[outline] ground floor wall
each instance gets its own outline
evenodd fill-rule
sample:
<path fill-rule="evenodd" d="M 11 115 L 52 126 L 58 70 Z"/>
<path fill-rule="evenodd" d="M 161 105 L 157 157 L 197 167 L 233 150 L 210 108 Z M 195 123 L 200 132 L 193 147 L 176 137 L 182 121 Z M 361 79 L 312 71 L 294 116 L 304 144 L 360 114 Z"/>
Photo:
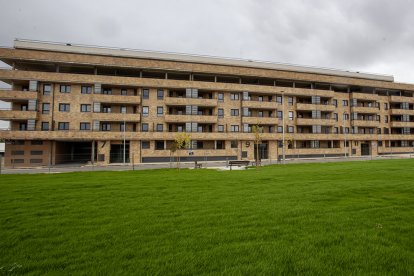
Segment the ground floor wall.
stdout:
<path fill-rule="evenodd" d="M 184 162 L 193 161 L 217 161 L 240 160 L 255 160 L 257 154 L 260 159 L 279 160 L 283 158 L 298 158 L 327 157 L 377 155 L 407 153 L 414 153 L 414 147 L 396 147 L 394 142 L 388 141 L 354 141 L 350 140 L 344 141 L 337 140 L 333 141 L 285 141 L 285 148 L 282 142 L 277 140 L 262 141 L 257 146 L 254 141 L 239 140 L 205 141 L 200 141 L 203 148 L 194 148 L 171 151 L 172 141 L 152 140 L 141 141 L 135 140 L 125 141 L 125 158 L 124 154 L 124 141 L 120 140 L 90 141 L 60 141 L 38 140 L 14 140 L 6 143 L 4 161 L 5 167 L 29 167 L 68 164 L 90 164 L 107 165 L 113 163 L 137 163 L 175 162 L 179 159 Z"/>

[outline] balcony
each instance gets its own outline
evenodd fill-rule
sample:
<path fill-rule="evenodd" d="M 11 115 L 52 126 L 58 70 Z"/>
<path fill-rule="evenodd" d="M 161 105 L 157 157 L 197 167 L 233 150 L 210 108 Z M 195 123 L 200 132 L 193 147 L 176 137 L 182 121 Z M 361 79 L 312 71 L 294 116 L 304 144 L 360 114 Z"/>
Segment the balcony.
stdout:
<path fill-rule="evenodd" d="M 379 95 L 375 94 L 368 94 L 364 93 L 352 92 L 351 96 L 352 96 L 353 99 L 357 99 L 371 101 L 378 101 L 379 97 Z"/>
<path fill-rule="evenodd" d="M 36 111 L 24 111 L 18 110 L 4 109 L 0 109 L 0 120 L 21 120 L 36 119 L 37 113 Z"/>
<path fill-rule="evenodd" d="M 312 110 L 325 111 L 333 112 L 334 111 L 336 107 L 333 105 L 316 104 L 306 103 L 297 103 L 296 106 L 296 110 L 304 110 L 308 111 Z"/>
<path fill-rule="evenodd" d="M 329 125 L 334 125 L 337 123 L 336 120 L 332 119 L 316 118 L 296 118 L 296 125 L 322 125 L 320 126 Z"/>
<path fill-rule="evenodd" d="M 355 106 L 353 107 L 352 108 L 352 112 L 362 113 L 367 114 L 376 114 L 380 112 L 380 110 L 376 107 L 365 107 L 359 106 Z"/>
<path fill-rule="evenodd" d="M 194 98 L 189 98 L 169 97 L 165 97 L 164 101 L 167 106 L 178 106 L 193 105 L 200 106 L 213 107 L 217 106 L 217 100 L 215 99 Z"/>
<path fill-rule="evenodd" d="M 326 98 L 333 98 L 335 94 L 336 93 L 332 90 L 326 90 L 312 89 L 298 88 L 294 88 L 293 91 L 292 95 L 305 96 L 318 96 Z"/>
<path fill-rule="evenodd" d="M 390 96 L 390 97 L 389 101 L 393 103 L 404 103 L 402 102 L 414 103 L 414 97 L 395 96 Z"/>
<path fill-rule="evenodd" d="M 379 121 L 375 120 L 360 120 L 356 119 L 358 120 L 352 120 L 352 124 L 353 126 L 364 127 L 378 127 L 380 123 Z"/>
<path fill-rule="evenodd" d="M 397 121 L 394 121 L 390 122 L 391 127 L 410 127 L 414 128 L 414 122 L 409 122 Z"/>
<path fill-rule="evenodd" d="M 410 115 L 414 115 L 414 110 L 408 109 L 390 109 L 390 114 L 393 115 L 406 115 L 404 114 Z"/>
<path fill-rule="evenodd" d="M 14 90 L 0 89 L 0 100 L 5 101 L 19 101 L 36 100 L 38 95 L 38 92 L 26 91 L 18 91 Z"/>
<path fill-rule="evenodd" d="M 131 122 L 139 122 L 140 120 L 140 114 L 124 113 L 102 113 L 94 112 L 92 116 L 93 120 L 103 121 L 114 122 L 120 122 L 124 121 Z"/>
<path fill-rule="evenodd" d="M 242 107 L 256 109 L 273 109 L 273 110 L 277 109 L 278 106 L 282 106 L 280 104 L 274 101 L 255 101 L 249 100 L 251 101 L 245 100 L 243 100 L 242 103 Z"/>
<path fill-rule="evenodd" d="M 242 117 L 242 123 L 256 125 L 276 125 L 280 123 L 279 118 L 273 117 Z"/>
<path fill-rule="evenodd" d="M 217 123 L 217 116 L 215 115 L 184 115 L 172 114 L 168 114 L 164 116 L 165 118 L 165 122 L 170 123 L 184 123 L 189 122 L 208 123 Z"/>
<path fill-rule="evenodd" d="M 140 104 L 141 100 L 140 96 L 133 96 L 117 95 L 97 94 L 93 94 L 91 99 L 95 102 L 108 103 L 112 103 L 127 104 L 136 105 Z"/>

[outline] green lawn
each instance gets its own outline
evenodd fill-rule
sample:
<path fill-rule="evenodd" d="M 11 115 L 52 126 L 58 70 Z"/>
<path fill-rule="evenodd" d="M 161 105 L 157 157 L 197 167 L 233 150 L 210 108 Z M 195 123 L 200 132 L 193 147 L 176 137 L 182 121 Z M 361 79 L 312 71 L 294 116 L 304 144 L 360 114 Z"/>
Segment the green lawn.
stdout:
<path fill-rule="evenodd" d="M 45 274 L 166 274 L 368 274 L 414 274 L 414 160 L 391 160 L 317 164 L 280 165 L 242 171 L 184 170 L 155 170 L 128 172 L 101 172 L 30 175 L 0 175 L 0 275 L 13 273 Z"/>

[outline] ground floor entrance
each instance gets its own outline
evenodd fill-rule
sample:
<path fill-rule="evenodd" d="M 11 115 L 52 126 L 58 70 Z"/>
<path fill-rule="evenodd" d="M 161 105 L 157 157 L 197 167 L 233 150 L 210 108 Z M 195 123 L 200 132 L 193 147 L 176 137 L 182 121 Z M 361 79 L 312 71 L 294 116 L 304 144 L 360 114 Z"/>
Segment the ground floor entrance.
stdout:
<path fill-rule="evenodd" d="M 130 157 L 129 159 L 130 153 L 130 145 L 129 141 L 126 141 L 124 146 L 124 143 L 115 144 L 111 144 L 110 147 L 110 163 L 129 163 Z"/>
<path fill-rule="evenodd" d="M 361 143 L 361 155 L 364 156 L 370 155 L 371 151 L 370 143 Z"/>
<path fill-rule="evenodd" d="M 55 147 L 55 164 L 81 163 L 86 163 L 92 161 L 92 141 L 84 142 L 73 142 L 67 141 L 63 142 L 57 141 Z"/>

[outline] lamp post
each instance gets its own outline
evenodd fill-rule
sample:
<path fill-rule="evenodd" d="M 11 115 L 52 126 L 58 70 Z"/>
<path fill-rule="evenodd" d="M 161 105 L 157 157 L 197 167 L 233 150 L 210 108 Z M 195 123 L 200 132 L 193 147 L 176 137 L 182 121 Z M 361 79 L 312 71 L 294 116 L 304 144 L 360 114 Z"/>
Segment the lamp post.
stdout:
<path fill-rule="evenodd" d="M 123 162 L 124 166 L 126 162 L 126 136 L 125 138 L 126 124 L 125 118 L 124 116 L 123 127 Z"/>

